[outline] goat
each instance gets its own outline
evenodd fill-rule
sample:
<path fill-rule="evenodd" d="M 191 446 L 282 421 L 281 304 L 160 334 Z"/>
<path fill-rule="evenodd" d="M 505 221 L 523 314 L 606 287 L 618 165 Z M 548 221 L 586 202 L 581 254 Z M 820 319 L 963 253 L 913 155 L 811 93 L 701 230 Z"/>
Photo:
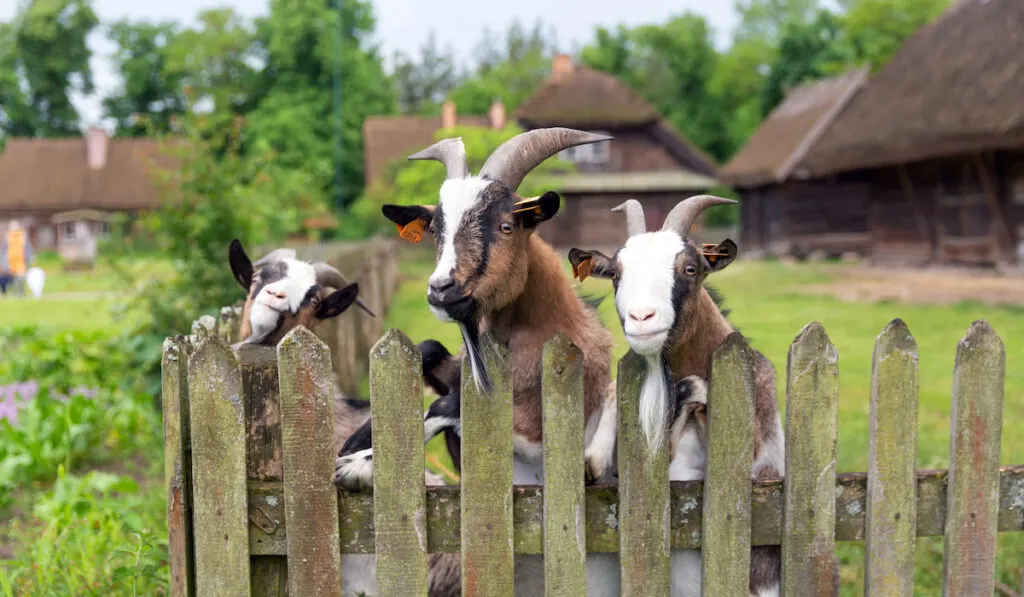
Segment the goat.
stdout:
<path fill-rule="evenodd" d="M 275 345 L 297 326 L 304 325 L 312 331 L 324 320 L 340 315 L 354 302 L 373 317 L 373 312 L 358 296 L 358 285 L 347 281 L 343 275 L 330 265 L 320 262 L 308 263 L 296 259 L 295 250 L 278 248 L 253 264 L 236 238 L 229 247 L 229 259 L 234 277 L 247 292 L 241 327 L 242 344 Z M 346 397 L 337 391 L 334 397 L 334 448 L 336 452 L 370 420 L 370 401 Z M 342 554 L 342 575 L 345 585 L 345 597 L 377 593 L 375 555 Z M 434 554 L 430 557 L 428 580 L 430 597 L 457 597 L 461 591 L 458 554 Z M 445 485 L 443 478 L 425 469 L 425 480 L 428 485 Z M 339 288 L 330 293 L 328 287 Z"/>
<path fill-rule="evenodd" d="M 703 283 L 708 274 L 722 270 L 734 260 L 739 249 L 731 239 L 699 249 L 688 237 L 692 222 L 709 206 L 736 203 L 731 200 L 702 194 L 682 201 L 669 212 L 660 231 L 648 232 L 642 207 L 634 198 L 613 209 L 626 214 L 628 240 L 611 258 L 597 251 L 572 249 L 568 256 L 578 279 L 590 276 L 612 280 L 617 312 L 630 348 L 647 360 L 647 371 L 640 399 L 640 423 L 651 451 L 661 449 L 667 431 L 671 449 L 670 480 L 689 480 L 704 478 L 706 385 L 712 353 L 734 330 Z M 785 465 L 783 428 L 777 406 L 774 367 L 762 353 L 756 351 L 755 440 L 752 479 L 783 478 Z M 752 548 L 749 594 L 760 597 L 780 594 L 781 550 L 777 545 Z M 696 584 L 681 594 L 700 595 L 701 562 L 698 550 L 673 550 L 673 578 L 696 579 Z M 674 390 L 677 399 L 671 404 L 667 397 Z M 838 575 L 834 576 L 834 591 L 838 593 Z M 689 391 L 690 395 L 685 401 L 678 398 Z M 683 379 L 673 388 L 672 379 Z M 603 436 L 600 441 L 615 441 Z"/>
<path fill-rule="evenodd" d="M 574 293 L 553 249 L 535 233 L 537 226 L 555 216 L 560 206 L 560 196 L 551 190 L 538 197 L 524 199 L 515 193 L 524 177 L 542 161 L 567 148 L 611 139 L 603 136 L 565 128 L 547 128 L 523 133 L 503 143 L 485 162 L 478 176 L 471 176 L 461 138 L 447 138 L 408 158 L 415 160 L 437 160 L 445 165 L 447 174 L 437 205 L 384 205 L 381 212 L 401 229 L 402 236 L 416 243 L 427 230 L 434 238 L 436 269 L 428 280 L 427 303 L 439 321 L 457 323 L 465 343 L 452 372 L 461 370 L 461 359 L 468 355 L 473 382 L 483 393 L 491 393 L 491 378 L 482 355 L 481 333 L 487 331 L 509 349 L 513 387 L 514 484 L 542 484 L 541 368 L 544 343 L 558 333 L 564 333 L 582 350 L 584 361 L 584 411 L 587 438 L 593 434 L 610 383 L 611 333 L 602 326 L 595 309 Z M 529 557 L 518 557 L 517 590 L 532 593 L 538 589 L 526 589 L 536 576 Z M 361 481 L 346 481 L 345 465 L 352 461 L 341 456 L 336 481 L 347 486 Z M 456 401 L 462 377 L 457 373 L 445 383 Z M 597 561 L 606 554 L 591 554 L 587 561 Z"/>

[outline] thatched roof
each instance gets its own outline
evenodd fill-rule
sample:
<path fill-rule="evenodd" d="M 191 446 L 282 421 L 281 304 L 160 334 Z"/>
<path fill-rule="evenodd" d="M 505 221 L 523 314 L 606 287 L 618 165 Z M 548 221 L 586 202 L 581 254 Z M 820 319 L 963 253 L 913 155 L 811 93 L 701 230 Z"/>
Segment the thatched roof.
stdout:
<path fill-rule="evenodd" d="M 835 172 L 1011 147 L 1024 147 L 1024 0 L 959 0 L 931 24 L 924 26 L 906 41 L 902 49 L 865 86 L 824 133 L 795 171 L 797 175 L 818 176 Z"/>
<path fill-rule="evenodd" d="M 720 171 L 720 177 L 725 183 L 738 188 L 748 188 L 781 181 L 788 177 L 794 165 L 799 162 L 865 82 L 867 68 L 852 71 L 842 75 L 803 84 L 789 91 L 783 101 L 768 115 L 748 141 Z"/>
<path fill-rule="evenodd" d="M 78 137 L 57 139 L 13 138 L 8 141 L 0 159 L 0 211 L 66 211 L 79 209 L 110 210 L 130 210 L 154 208 L 159 205 L 159 193 L 151 178 L 151 161 L 167 168 L 172 160 L 163 153 L 158 141 L 151 139 L 108 139 L 105 164 L 100 169 L 91 169 L 87 159 L 86 138 Z"/>
<path fill-rule="evenodd" d="M 382 176 L 391 162 L 401 159 L 434 143 L 434 135 L 442 126 L 442 116 L 372 116 L 365 119 L 363 127 L 364 153 L 364 180 L 368 186 Z M 455 125 L 463 126 L 490 127 L 488 116 L 467 115 L 457 115 Z"/>
<path fill-rule="evenodd" d="M 611 125 L 634 126 L 657 121 L 660 117 L 655 108 L 629 87 L 610 74 L 580 66 L 568 66 L 565 73 L 555 73 L 525 102 L 519 106 L 515 113 L 515 118 L 530 128 L 558 126 L 584 129 Z"/>

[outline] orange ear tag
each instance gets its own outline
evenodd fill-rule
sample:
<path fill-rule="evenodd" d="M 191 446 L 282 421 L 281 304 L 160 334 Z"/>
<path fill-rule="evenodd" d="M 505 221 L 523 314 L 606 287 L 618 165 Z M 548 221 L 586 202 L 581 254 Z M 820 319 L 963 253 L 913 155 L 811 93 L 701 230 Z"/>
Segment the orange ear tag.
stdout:
<path fill-rule="evenodd" d="M 579 266 L 573 265 L 573 272 L 574 276 L 579 282 L 583 282 L 592 272 L 592 266 L 591 259 L 588 258 L 580 263 Z"/>
<path fill-rule="evenodd" d="M 400 236 L 404 239 L 414 244 L 418 244 L 421 241 L 425 231 L 426 221 L 421 218 L 418 218 L 403 226 L 396 224 Z"/>

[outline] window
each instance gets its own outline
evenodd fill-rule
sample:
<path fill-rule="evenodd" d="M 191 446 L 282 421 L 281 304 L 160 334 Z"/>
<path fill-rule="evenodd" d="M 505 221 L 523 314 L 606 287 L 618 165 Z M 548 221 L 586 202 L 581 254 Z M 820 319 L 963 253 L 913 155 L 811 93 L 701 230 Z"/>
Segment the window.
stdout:
<path fill-rule="evenodd" d="M 610 141 L 601 141 L 601 142 L 573 147 L 559 152 L 559 158 L 564 161 L 573 162 L 579 164 L 600 164 L 607 163 L 610 158 Z M 602 131 L 589 131 L 598 134 L 607 136 L 607 133 Z"/>
<path fill-rule="evenodd" d="M 76 236 L 76 227 L 75 222 L 64 222 L 61 228 L 62 230 L 62 236 L 63 240 L 74 240 Z"/>
<path fill-rule="evenodd" d="M 108 222 L 104 221 L 99 221 L 97 225 L 98 236 L 101 238 L 105 238 L 109 237 L 110 230 Z"/>

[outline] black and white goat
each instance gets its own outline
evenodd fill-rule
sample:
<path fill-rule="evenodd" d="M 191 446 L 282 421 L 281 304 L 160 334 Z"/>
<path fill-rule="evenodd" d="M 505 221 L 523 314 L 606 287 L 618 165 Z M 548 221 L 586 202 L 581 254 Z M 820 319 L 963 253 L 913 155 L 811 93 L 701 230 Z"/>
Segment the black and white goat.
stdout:
<path fill-rule="evenodd" d="M 648 233 L 641 203 L 631 199 L 614 209 L 626 213 L 628 240 L 613 256 L 573 248 L 568 256 L 576 272 L 613 281 L 616 307 L 628 344 L 634 352 L 646 358 L 648 366 L 640 399 L 640 423 L 651 450 L 661 449 L 667 437 L 671 451 L 670 480 L 703 480 L 706 450 L 705 420 L 707 401 L 706 383 L 712 353 L 734 330 L 703 283 L 707 275 L 723 270 L 737 255 L 736 243 L 728 239 L 716 246 L 697 247 L 688 237 L 691 224 L 708 207 L 736 202 L 722 198 L 706 195 L 687 198 L 672 209 L 660 230 Z M 784 436 L 776 399 L 774 367 L 762 353 L 756 352 L 755 441 L 752 479 L 781 478 L 785 473 Z M 754 547 L 751 555 L 750 596 L 755 597 L 780 595 L 781 553 L 779 546 Z M 673 595 L 700 595 L 701 563 L 699 550 L 677 550 L 672 553 Z M 614 443 L 614 425 L 601 425 L 613 433 L 595 438 L 595 442 Z M 696 583 L 678 594 L 676 579 Z"/>
<path fill-rule="evenodd" d="M 373 312 L 358 296 L 358 285 L 347 281 L 343 275 L 330 265 L 322 262 L 309 263 L 296 259 L 296 251 L 289 249 L 277 249 L 255 262 L 251 262 L 237 238 L 229 247 L 229 260 L 234 277 L 247 292 L 241 328 L 241 343 L 274 346 L 298 325 L 304 325 L 312 331 L 324 320 L 340 315 L 354 302 L 373 317 Z M 334 447 L 335 453 L 370 421 L 370 401 L 346 397 L 336 390 L 334 406 Z M 364 554 L 342 554 L 343 597 L 377 594 L 375 555 Z M 458 597 L 461 591 L 458 554 L 433 554 L 430 558 L 429 583 L 429 597 Z M 428 485 L 444 485 L 444 479 L 425 469 L 425 480 Z"/>

